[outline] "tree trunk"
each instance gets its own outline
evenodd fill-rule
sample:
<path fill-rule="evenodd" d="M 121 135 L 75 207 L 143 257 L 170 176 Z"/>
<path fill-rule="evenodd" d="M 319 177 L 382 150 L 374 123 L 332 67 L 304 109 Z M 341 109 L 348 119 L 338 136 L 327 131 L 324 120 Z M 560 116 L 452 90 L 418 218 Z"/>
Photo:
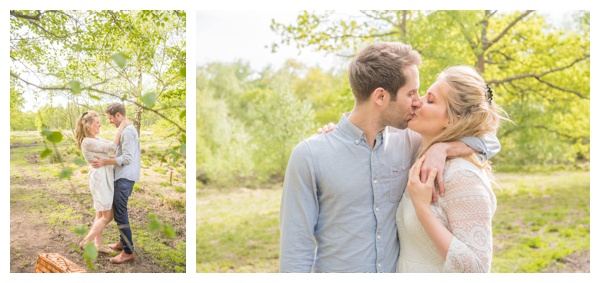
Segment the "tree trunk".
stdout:
<path fill-rule="evenodd" d="M 487 36 L 487 30 L 489 22 L 488 20 L 490 15 L 490 10 L 485 10 L 484 16 L 481 22 L 481 42 L 479 43 L 480 47 L 481 48 L 477 50 L 478 54 L 476 54 L 477 58 L 477 61 L 476 66 L 482 75 L 485 71 L 485 57 L 484 55 L 489 46 L 489 44 Z"/>

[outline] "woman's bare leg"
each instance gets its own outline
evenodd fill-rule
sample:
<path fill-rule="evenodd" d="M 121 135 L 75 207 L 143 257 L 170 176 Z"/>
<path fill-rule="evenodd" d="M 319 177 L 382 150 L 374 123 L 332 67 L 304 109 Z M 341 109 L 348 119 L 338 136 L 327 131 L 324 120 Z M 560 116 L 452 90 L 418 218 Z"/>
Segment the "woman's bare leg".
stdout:
<path fill-rule="evenodd" d="M 80 244 L 82 246 L 90 242 L 94 241 L 96 248 L 100 250 L 102 243 L 102 233 L 104 229 L 112 220 L 114 216 L 112 209 L 110 210 L 97 212 L 95 221 L 93 225 L 88 234 Z"/>

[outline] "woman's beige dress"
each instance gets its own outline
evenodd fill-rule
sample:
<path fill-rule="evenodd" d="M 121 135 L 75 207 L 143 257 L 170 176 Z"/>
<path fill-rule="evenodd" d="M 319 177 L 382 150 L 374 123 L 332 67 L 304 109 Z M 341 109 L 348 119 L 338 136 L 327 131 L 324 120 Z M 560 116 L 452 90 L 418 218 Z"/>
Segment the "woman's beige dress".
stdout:
<path fill-rule="evenodd" d="M 89 178 L 89 185 L 93 200 L 93 206 L 96 211 L 106 211 L 112 209 L 114 189 L 114 174 L 113 165 L 108 165 L 98 168 L 94 168 L 90 166 L 90 170 L 88 174 Z M 115 153 L 116 148 L 114 142 L 98 138 L 84 138 L 81 146 L 83 155 L 88 164 L 96 159 L 95 157 L 109 158 L 109 154 Z"/>

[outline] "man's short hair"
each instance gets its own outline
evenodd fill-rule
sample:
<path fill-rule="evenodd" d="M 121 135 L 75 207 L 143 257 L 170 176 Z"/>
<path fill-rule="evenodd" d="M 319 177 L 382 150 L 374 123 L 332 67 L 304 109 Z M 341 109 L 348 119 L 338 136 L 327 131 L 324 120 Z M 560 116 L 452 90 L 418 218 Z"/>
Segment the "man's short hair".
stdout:
<path fill-rule="evenodd" d="M 126 116 L 126 111 L 124 105 L 120 103 L 114 103 L 110 105 L 109 105 L 106 110 L 106 113 L 111 115 L 114 116 L 118 113 L 119 113 L 123 116 Z"/>
<path fill-rule="evenodd" d="M 370 95 L 376 88 L 381 87 L 390 93 L 392 101 L 396 99 L 396 95 L 398 90 L 405 85 L 406 81 L 405 67 L 412 65 L 420 65 L 422 61 L 419 53 L 412 49 L 410 45 L 398 42 L 385 42 L 383 43 L 375 43 L 363 49 L 349 65 L 349 80 L 351 88 L 357 102 L 363 102 L 369 99 Z"/>

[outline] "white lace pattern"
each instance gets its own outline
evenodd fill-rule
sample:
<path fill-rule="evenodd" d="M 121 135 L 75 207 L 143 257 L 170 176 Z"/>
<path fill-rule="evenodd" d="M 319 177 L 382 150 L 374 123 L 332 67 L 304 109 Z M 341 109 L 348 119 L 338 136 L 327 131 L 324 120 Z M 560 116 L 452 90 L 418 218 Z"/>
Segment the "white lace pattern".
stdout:
<path fill-rule="evenodd" d="M 409 193 L 405 191 L 396 215 L 400 244 L 400 254 L 397 272 L 490 272 L 493 248 L 491 223 L 497 204 L 489 179 L 484 171 L 465 159 L 457 158 L 447 162 L 444 172 L 446 195 L 437 202 L 429 207 L 444 226 L 454 235 L 445 262 L 440 255 L 416 216 Z"/>

